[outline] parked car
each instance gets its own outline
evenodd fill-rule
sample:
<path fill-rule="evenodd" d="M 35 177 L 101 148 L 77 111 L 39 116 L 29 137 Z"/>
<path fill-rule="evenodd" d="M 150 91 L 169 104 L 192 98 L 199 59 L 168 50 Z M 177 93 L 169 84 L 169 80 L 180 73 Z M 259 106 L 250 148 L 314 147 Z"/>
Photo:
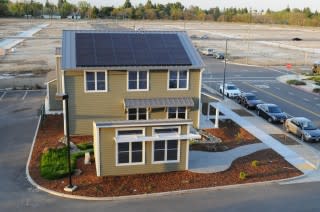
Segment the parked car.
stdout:
<path fill-rule="evenodd" d="M 213 56 L 215 52 L 214 49 L 210 48 L 203 48 L 199 50 L 201 51 L 200 52 L 204 55 L 209 56 Z"/>
<path fill-rule="evenodd" d="M 255 109 L 256 107 L 256 105 L 261 104 L 264 102 L 260 100 L 253 94 L 251 93 L 247 93 L 243 92 L 237 97 L 236 98 L 236 99 L 239 104 L 243 104 L 246 108 L 251 109 Z"/>
<path fill-rule="evenodd" d="M 219 52 L 215 52 L 214 58 L 215 57 L 217 59 L 224 59 L 224 53 Z"/>
<path fill-rule="evenodd" d="M 190 38 L 193 39 L 197 39 L 199 37 L 196 35 L 191 35 Z"/>
<path fill-rule="evenodd" d="M 294 118 L 290 118 L 285 121 L 284 126 L 287 132 L 293 133 L 295 135 L 301 138 L 301 140 L 311 142 L 319 142 L 320 140 L 320 129 L 315 126 L 313 122 L 312 122 L 308 119 L 304 117 L 292 117 Z"/>
<path fill-rule="evenodd" d="M 226 83 L 224 89 L 224 95 L 225 95 L 229 98 L 234 98 L 240 95 L 241 93 L 240 89 L 235 86 L 234 84 Z M 219 91 L 222 95 L 223 91 L 223 84 L 221 84 L 219 88 Z"/>
<path fill-rule="evenodd" d="M 260 116 L 264 118 L 269 122 L 279 122 L 284 123 L 287 118 L 287 114 L 283 112 L 282 111 L 280 107 L 274 104 L 264 103 L 262 104 L 260 104 L 256 105 L 256 108 L 258 116 Z"/>
<path fill-rule="evenodd" d="M 208 39 L 209 38 L 208 35 L 204 35 L 199 38 L 201 39 Z"/>

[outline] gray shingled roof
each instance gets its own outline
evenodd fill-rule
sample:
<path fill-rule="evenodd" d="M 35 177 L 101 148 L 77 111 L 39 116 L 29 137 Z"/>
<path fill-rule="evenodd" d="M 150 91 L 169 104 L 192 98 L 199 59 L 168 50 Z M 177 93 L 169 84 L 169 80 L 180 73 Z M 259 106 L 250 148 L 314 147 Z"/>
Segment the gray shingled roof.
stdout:
<path fill-rule="evenodd" d="M 167 107 L 194 107 L 194 102 L 192 98 L 190 97 L 182 97 L 178 98 L 161 98 L 141 99 L 125 99 L 124 102 L 125 108 L 146 108 L 150 107 L 152 108 Z"/>

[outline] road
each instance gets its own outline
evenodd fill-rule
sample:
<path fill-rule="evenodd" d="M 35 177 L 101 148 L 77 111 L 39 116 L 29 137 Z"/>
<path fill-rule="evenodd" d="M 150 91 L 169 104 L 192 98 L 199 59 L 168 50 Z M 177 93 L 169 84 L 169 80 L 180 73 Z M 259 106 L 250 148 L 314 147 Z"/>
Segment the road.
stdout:
<path fill-rule="evenodd" d="M 38 110 L 43 102 L 44 96 L 44 91 L 10 91 L 5 94 L 0 101 L 0 134 L 2 135 L 0 153 L 0 166 L 1 170 L 0 181 L 0 211 L 25 211 L 23 212 L 43 211 L 50 212 L 75 210 L 79 212 L 84 211 L 193 211 L 258 211 L 306 211 L 315 211 L 320 210 L 320 204 L 318 204 L 320 184 L 316 183 L 287 185 L 280 185 L 275 183 L 263 185 L 249 185 L 226 189 L 217 189 L 209 191 L 199 191 L 186 194 L 144 198 L 133 200 L 105 201 L 84 201 L 65 199 L 47 194 L 36 189 L 31 186 L 26 179 L 25 172 L 25 167 L 38 119 Z"/>
<path fill-rule="evenodd" d="M 293 74 L 287 71 L 278 69 L 270 68 L 253 67 L 228 64 L 226 70 L 226 82 L 231 82 L 238 86 L 243 91 L 255 93 L 257 97 L 266 102 L 277 104 L 287 113 L 291 116 L 303 116 L 308 118 L 313 121 L 320 127 L 320 95 L 307 92 L 280 82 L 276 78 L 285 74 Z M 224 62 L 216 60 L 209 57 L 204 57 L 204 61 L 207 66 L 206 70 L 203 75 L 203 83 L 212 88 L 217 90 L 219 85 L 223 82 L 223 78 Z"/>

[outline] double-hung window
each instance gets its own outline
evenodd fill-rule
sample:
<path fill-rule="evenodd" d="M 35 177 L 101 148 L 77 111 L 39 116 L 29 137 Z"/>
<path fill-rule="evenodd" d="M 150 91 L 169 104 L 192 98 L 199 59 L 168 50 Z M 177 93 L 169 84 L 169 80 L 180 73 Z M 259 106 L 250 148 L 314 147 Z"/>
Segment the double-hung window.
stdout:
<path fill-rule="evenodd" d="M 153 161 L 156 162 L 177 162 L 178 160 L 178 152 L 179 148 L 178 147 L 179 145 L 178 140 L 160 140 L 158 141 L 154 141 L 154 156 Z"/>
<path fill-rule="evenodd" d="M 168 118 L 171 119 L 185 119 L 187 118 L 186 107 L 168 107 Z"/>
<path fill-rule="evenodd" d="M 133 91 L 140 90 L 148 90 L 148 84 L 149 72 L 147 71 L 128 71 L 128 90 Z"/>
<path fill-rule="evenodd" d="M 143 164 L 144 162 L 144 142 L 118 142 L 117 145 L 117 150 L 116 155 L 117 165 L 126 165 Z M 121 136 L 124 139 L 130 140 L 130 138 L 134 138 L 134 136 L 139 136 L 144 135 L 144 131 L 139 129 L 135 129 L 133 130 L 118 130 L 117 135 L 117 139 L 121 140 Z"/>
<path fill-rule="evenodd" d="M 169 89 L 177 89 L 186 90 L 188 89 L 189 79 L 188 81 L 189 76 L 189 72 L 186 70 L 181 70 L 179 71 L 169 71 Z"/>
<path fill-rule="evenodd" d="M 128 120 L 147 120 L 148 118 L 148 113 L 147 108 L 129 108 L 128 111 Z"/>
<path fill-rule="evenodd" d="M 107 91 L 107 72 L 105 71 L 85 71 L 85 91 L 90 92 L 100 92 Z"/>
<path fill-rule="evenodd" d="M 153 163 L 162 163 L 179 162 L 180 141 L 176 139 L 166 139 L 166 136 L 179 135 L 179 129 L 177 128 L 159 128 L 161 129 L 156 129 L 154 130 L 154 134 L 156 134 L 160 137 L 164 137 L 163 138 L 162 140 L 157 140 L 153 142 Z"/>

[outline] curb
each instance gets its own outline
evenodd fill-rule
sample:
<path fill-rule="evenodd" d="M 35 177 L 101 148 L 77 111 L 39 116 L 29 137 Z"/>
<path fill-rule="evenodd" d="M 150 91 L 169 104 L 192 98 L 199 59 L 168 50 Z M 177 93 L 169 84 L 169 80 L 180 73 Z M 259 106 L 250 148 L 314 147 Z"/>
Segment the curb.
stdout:
<path fill-rule="evenodd" d="M 89 197 L 85 196 L 73 195 L 57 192 L 43 187 L 37 184 L 31 177 L 29 171 L 29 166 L 31 159 L 36 139 L 40 125 L 41 121 L 41 117 L 39 117 L 38 123 L 30 150 L 26 167 L 26 175 L 29 182 L 36 188 L 44 192 L 60 197 L 79 200 L 98 201 L 105 201 L 124 200 L 137 199 L 157 197 L 172 195 L 177 195 L 193 193 L 193 192 L 210 191 L 226 189 L 240 188 L 245 186 L 264 185 L 286 181 L 298 179 L 307 176 L 304 174 L 301 176 L 294 177 L 285 179 L 275 180 L 260 182 L 248 183 L 231 185 L 212 187 L 204 188 L 200 188 L 185 190 L 181 190 L 165 192 L 156 193 L 148 194 L 143 194 L 126 196 L 108 197 Z"/>

